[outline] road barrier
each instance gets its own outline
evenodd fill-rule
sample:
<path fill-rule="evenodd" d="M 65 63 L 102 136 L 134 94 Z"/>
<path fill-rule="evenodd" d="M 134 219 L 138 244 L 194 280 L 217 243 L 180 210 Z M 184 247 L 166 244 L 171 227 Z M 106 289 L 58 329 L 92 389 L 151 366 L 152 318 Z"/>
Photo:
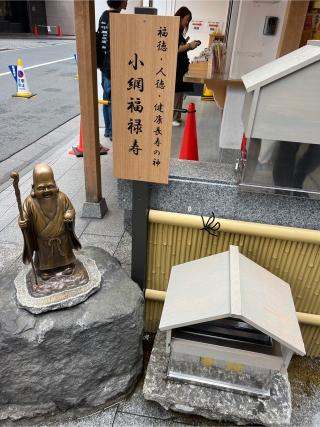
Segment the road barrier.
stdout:
<path fill-rule="evenodd" d="M 62 37 L 62 29 L 61 25 L 50 25 L 34 24 L 33 31 L 33 33 L 35 37 L 39 37 L 39 29 L 41 28 L 45 28 L 49 34 L 50 33 L 51 33 L 54 28 L 56 29 L 56 36 L 58 37 Z"/>
<path fill-rule="evenodd" d="M 12 96 L 14 97 L 27 98 L 32 98 L 30 97 L 34 96 L 29 89 L 26 76 L 23 67 L 22 61 L 23 60 L 19 59 L 17 61 L 17 65 L 10 65 L 8 66 L 11 73 L 16 83 L 16 94 Z"/>

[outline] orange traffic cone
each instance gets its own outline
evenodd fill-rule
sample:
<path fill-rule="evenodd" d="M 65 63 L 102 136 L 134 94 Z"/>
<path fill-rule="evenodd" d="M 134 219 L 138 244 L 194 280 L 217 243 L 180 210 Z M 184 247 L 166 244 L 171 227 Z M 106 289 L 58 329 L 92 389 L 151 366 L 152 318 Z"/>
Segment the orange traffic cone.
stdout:
<path fill-rule="evenodd" d="M 57 35 L 58 37 L 62 37 L 62 29 L 60 25 L 58 25 L 57 31 Z"/>
<path fill-rule="evenodd" d="M 35 37 L 39 37 L 39 34 L 38 29 L 36 23 L 34 26 L 33 33 Z"/>
<path fill-rule="evenodd" d="M 83 144 L 82 131 L 82 127 L 81 118 L 80 121 L 80 125 L 79 142 L 77 147 L 73 146 L 71 150 L 70 149 L 69 154 L 74 155 L 76 155 L 76 157 L 82 157 L 83 155 Z"/>
<path fill-rule="evenodd" d="M 83 157 L 83 143 L 82 130 L 82 126 L 81 117 L 80 120 L 80 125 L 79 142 L 77 147 L 73 146 L 71 150 L 69 152 L 70 155 L 74 155 L 77 157 Z M 110 149 L 103 147 L 100 143 L 100 155 L 102 155 L 107 154 L 107 153 L 109 150 Z"/>
<path fill-rule="evenodd" d="M 190 103 L 188 107 L 187 117 L 181 146 L 179 157 L 180 160 L 199 160 L 198 153 L 197 139 L 196 120 L 195 112 L 196 112 L 194 103 Z"/>

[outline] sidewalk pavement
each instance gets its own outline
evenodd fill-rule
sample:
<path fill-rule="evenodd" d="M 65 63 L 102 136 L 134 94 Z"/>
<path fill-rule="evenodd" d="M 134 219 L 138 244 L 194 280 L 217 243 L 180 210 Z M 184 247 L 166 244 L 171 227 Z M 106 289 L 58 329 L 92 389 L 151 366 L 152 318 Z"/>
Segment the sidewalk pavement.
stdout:
<path fill-rule="evenodd" d="M 100 141 L 110 149 L 108 155 L 101 157 L 102 193 L 106 200 L 109 210 L 103 219 L 82 219 L 80 215 L 85 196 L 83 159 L 68 154 L 69 149 L 78 143 L 79 125 L 78 116 L 9 159 L 11 161 L 0 163 L 1 176 L 8 177 L 12 169 L 18 169 L 20 176 L 20 188 L 22 200 L 31 192 L 32 168 L 36 163 L 45 162 L 52 166 L 59 188 L 69 196 L 77 212 L 76 223 L 76 232 L 83 246 L 93 245 L 103 248 L 118 259 L 129 275 L 131 267 L 131 236 L 123 229 L 123 211 L 117 207 L 117 194 L 116 181 L 112 175 L 112 143 L 104 138 L 102 128 L 100 132 Z M 220 423 L 195 416 L 185 415 L 164 410 L 160 405 L 145 400 L 142 393 L 142 378 L 131 397 L 108 408 L 101 408 L 94 410 L 89 414 L 77 411 L 72 411 L 49 418 L 29 421 L 6 423 L 5 426 L 21 425 L 25 426 L 78 427 L 132 426 L 161 426 L 180 427 L 184 425 L 204 426 L 231 425 L 227 423 Z M 288 369 L 292 390 L 292 400 L 293 408 L 291 426 L 320 426 L 320 360 L 312 360 L 308 358 L 295 358 Z M 8 264 L 21 255 L 23 239 L 17 223 L 18 210 L 11 180 L 4 178 L 0 186 L 0 272 Z"/>

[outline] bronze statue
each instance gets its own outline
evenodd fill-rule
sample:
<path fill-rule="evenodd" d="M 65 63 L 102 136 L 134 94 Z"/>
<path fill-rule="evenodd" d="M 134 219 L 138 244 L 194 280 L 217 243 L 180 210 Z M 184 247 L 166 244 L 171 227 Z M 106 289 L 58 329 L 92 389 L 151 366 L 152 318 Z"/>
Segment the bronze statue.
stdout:
<path fill-rule="evenodd" d="M 74 271 L 76 259 L 72 249 L 80 249 L 81 245 L 74 232 L 75 211 L 69 199 L 56 185 L 51 167 L 46 164 L 37 164 L 33 171 L 33 182 L 31 194 L 25 199 L 21 210 L 21 200 L 19 209 L 20 215 L 18 223 L 23 233 L 24 240 L 23 261 L 25 264 L 32 263 L 34 258 L 34 266 L 37 274 L 44 280 L 48 280 L 53 276 L 57 274 L 65 276 L 71 275 Z M 20 196 L 16 181 L 15 187 L 18 204 Z M 13 173 L 12 176 L 15 180 L 17 174 Z"/>

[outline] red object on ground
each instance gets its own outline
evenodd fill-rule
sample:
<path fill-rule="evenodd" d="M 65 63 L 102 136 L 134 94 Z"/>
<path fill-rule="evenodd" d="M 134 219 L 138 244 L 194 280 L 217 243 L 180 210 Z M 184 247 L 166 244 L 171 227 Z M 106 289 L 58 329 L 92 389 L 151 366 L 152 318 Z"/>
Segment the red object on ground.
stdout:
<path fill-rule="evenodd" d="M 34 26 L 33 33 L 35 37 L 39 37 L 39 34 L 38 29 L 36 23 Z"/>
<path fill-rule="evenodd" d="M 198 154 L 197 137 L 196 122 L 196 118 L 195 114 L 196 112 L 194 103 L 189 103 L 186 121 L 183 135 L 181 147 L 179 157 L 180 160 L 199 160 Z"/>
<path fill-rule="evenodd" d="M 68 154 L 73 155 L 74 155 L 77 157 L 83 157 L 83 143 L 82 130 L 82 126 L 81 117 L 80 119 L 80 123 L 79 142 L 77 147 L 73 146 L 71 150 L 69 150 Z M 109 148 L 103 147 L 100 143 L 100 155 L 106 155 L 109 150 Z"/>
<path fill-rule="evenodd" d="M 243 160 L 247 160 L 247 150 L 246 146 L 247 142 L 247 139 L 244 133 L 243 134 L 241 145 L 241 150 L 242 158 Z"/>
<path fill-rule="evenodd" d="M 82 131 L 82 127 L 81 118 L 80 120 L 80 129 L 79 138 L 79 142 L 77 147 L 72 147 L 72 148 L 69 152 L 69 154 L 74 155 L 75 155 L 78 157 L 82 157 L 83 155 L 83 144 Z"/>
<path fill-rule="evenodd" d="M 62 29 L 60 25 L 58 25 L 57 34 L 58 37 L 62 37 Z"/>

